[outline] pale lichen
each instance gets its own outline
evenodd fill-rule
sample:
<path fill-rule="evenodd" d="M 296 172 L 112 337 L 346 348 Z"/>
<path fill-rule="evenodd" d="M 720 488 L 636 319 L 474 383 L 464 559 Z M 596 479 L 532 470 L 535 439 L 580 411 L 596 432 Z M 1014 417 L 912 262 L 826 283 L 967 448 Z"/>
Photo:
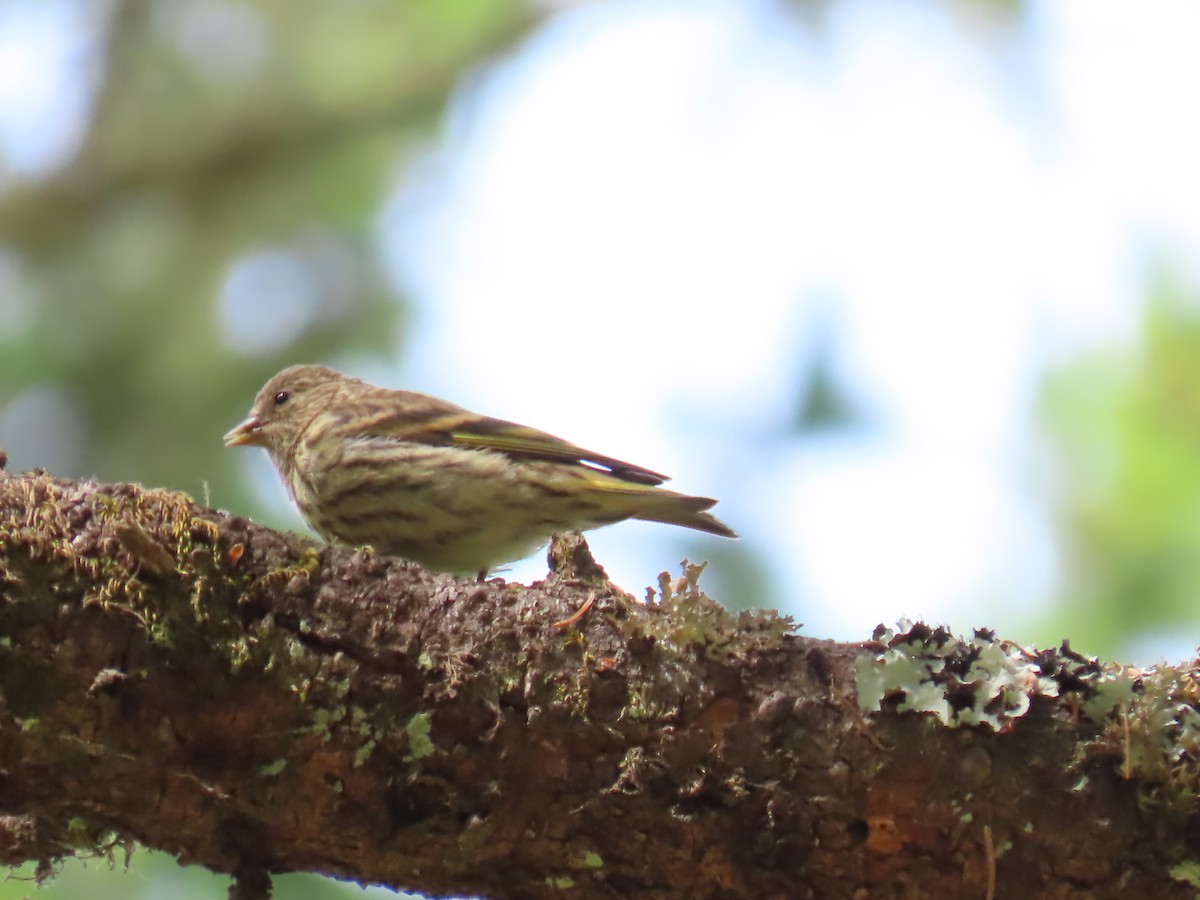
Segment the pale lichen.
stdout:
<path fill-rule="evenodd" d="M 1060 647 L 1038 651 L 1027 649 L 982 630 L 965 640 L 943 629 L 902 620 L 896 629 L 879 626 L 872 650 L 857 657 L 855 664 L 859 707 L 871 711 L 918 712 L 932 715 L 947 726 L 977 725 L 1006 732 L 1029 712 L 1035 699 L 1062 702 L 1073 719 L 1083 716 L 1100 727 L 1080 740 L 1075 765 L 1091 760 L 1111 761 L 1122 778 L 1138 780 L 1142 802 L 1186 814 L 1200 808 L 1200 678 L 1193 665 L 1182 667 L 1162 665 L 1141 670 L 1107 663 L 1073 652 L 1065 642 Z M 1072 788 L 1077 794 L 1088 790 L 1092 781 L 1084 770 L 1079 772 Z"/>
<path fill-rule="evenodd" d="M 1012 643 L 996 639 L 991 633 L 978 629 L 969 640 L 960 639 L 943 628 L 934 628 L 903 620 L 896 630 L 880 626 L 873 637 L 880 648 L 874 655 L 862 654 L 855 661 L 858 702 L 863 710 L 877 710 L 886 704 L 898 712 L 912 711 L 932 714 L 947 726 L 980 725 L 999 731 L 1007 728 L 1028 712 L 1032 696 L 1058 697 L 1059 684 L 1044 674 L 1035 654 Z"/>

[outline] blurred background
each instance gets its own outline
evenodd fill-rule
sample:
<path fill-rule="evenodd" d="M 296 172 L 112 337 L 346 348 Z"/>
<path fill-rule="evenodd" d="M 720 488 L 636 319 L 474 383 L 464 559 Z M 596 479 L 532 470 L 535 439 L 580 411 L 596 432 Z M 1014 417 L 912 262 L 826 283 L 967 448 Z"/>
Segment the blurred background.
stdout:
<path fill-rule="evenodd" d="M 637 522 L 592 533 L 591 545 L 616 582 L 637 594 L 685 557 L 712 561 L 702 583 L 729 607 L 770 606 L 798 618 L 805 634 L 857 641 L 903 614 L 1043 645 L 1069 638 L 1078 651 L 1138 663 L 1189 658 L 1200 636 L 1200 134 L 1194 110 L 1200 6 L 1165 0 L 596 0 L 576 3 L 505 0 L 0 0 L 0 440 L 10 467 L 166 486 L 279 527 L 304 530 L 262 452 L 224 450 L 220 441 L 270 374 L 292 362 L 323 362 L 384 385 L 417 389 L 673 475 L 677 489 L 722 498 L 717 513 L 744 536 L 736 543 Z M 109 883 L 103 863 L 71 864 L 42 896 L 223 897 L 226 882 L 145 852 Z M 296 875 L 279 896 L 340 897 L 353 888 Z M 540 555 L 502 574 L 528 583 L 546 572 Z M 0 896 L 24 896 L 32 886 L 8 882 Z"/>

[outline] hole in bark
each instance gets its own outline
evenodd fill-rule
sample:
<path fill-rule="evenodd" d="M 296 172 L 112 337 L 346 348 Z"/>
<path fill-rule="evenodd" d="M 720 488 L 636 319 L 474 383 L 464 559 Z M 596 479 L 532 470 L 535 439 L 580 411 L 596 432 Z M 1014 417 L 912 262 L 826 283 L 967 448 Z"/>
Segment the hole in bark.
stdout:
<path fill-rule="evenodd" d="M 868 836 L 869 828 L 868 823 L 862 819 L 855 819 L 849 825 L 847 829 L 849 837 L 854 843 L 859 844 L 865 843 Z"/>
<path fill-rule="evenodd" d="M 432 798 L 425 796 L 411 785 L 407 790 L 391 790 L 386 799 L 387 807 L 393 827 L 398 830 L 414 826 L 432 816 L 437 807 Z"/>

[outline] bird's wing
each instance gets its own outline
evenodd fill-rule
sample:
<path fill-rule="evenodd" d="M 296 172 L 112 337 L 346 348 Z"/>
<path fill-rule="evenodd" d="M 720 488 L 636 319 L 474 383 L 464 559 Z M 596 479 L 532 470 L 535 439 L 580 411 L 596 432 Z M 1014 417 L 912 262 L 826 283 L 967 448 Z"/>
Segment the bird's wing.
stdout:
<path fill-rule="evenodd" d="M 499 451 L 515 458 L 540 459 L 600 469 L 622 480 L 638 484 L 657 485 L 667 480 L 666 476 L 638 466 L 584 449 L 539 430 L 492 418 L 478 418 L 452 431 L 453 443 L 458 446 Z"/>
<path fill-rule="evenodd" d="M 404 392 L 403 400 L 378 411 L 375 415 L 357 417 L 357 432 L 414 442 L 499 452 L 515 459 L 544 460 L 594 469 L 629 483 L 654 486 L 668 480 L 666 476 L 638 466 L 584 449 L 547 433 L 507 421 L 477 415 L 447 402 L 421 395 Z"/>

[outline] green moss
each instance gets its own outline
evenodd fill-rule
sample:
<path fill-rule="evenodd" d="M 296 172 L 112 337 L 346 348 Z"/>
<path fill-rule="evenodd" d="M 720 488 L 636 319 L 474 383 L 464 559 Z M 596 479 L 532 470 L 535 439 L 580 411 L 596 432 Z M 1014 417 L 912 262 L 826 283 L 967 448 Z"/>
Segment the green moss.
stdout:
<path fill-rule="evenodd" d="M 494 832 L 494 828 L 491 823 L 477 816 L 472 816 L 460 831 L 457 838 L 457 848 L 459 860 L 459 864 L 465 866 L 475 864 L 479 853 L 486 847 Z"/>
<path fill-rule="evenodd" d="M 1142 801 L 1182 814 L 1191 814 L 1200 808 L 1200 686 L 1192 673 L 1174 666 L 1160 666 L 1148 671 L 1125 670 L 1109 673 L 1110 688 L 1104 695 L 1117 701 L 1109 709 L 1094 704 L 1090 709 L 1106 724 L 1104 734 L 1097 740 L 1097 747 L 1120 748 L 1124 776 L 1142 779 Z"/>
<path fill-rule="evenodd" d="M 0 590 L 36 577 L 34 588 L 50 584 L 54 590 L 7 591 L 11 598 L 0 612 L 9 633 L 0 637 L 0 652 L 4 657 L 0 694 L 21 700 L 11 711 L 45 763 L 86 766 L 105 750 L 80 738 L 77 723 L 62 721 L 62 697 L 80 685 L 64 685 L 50 666 L 40 666 L 17 635 L 88 608 L 87 619 L 116 621 L 134 644 L 169 649 L 180 665 L 228 672 L 228 678 L 218 680 L 216 690 L 235 690 L 244 672 L 276 672 L 297 704 L 307 700 L 314 711 L 310 727 L 326 742 L 336 739 L 354 755 L 354 765 L 364 764 L 396 723 L 375 721 L 363 708 L 346 703 L 351 694 L 353 660 L 310 651 L 287 629 L 269 617 L 252 618 L 249 630 L 235 603 L 250 601 L 255 590 L 272 590 L 296 577 L 307 579 L 320 573 L 320 554 L 314 546 L 257 580 L 222 549 L 220 529 L 182 495 L 125 485 L 104 494 L 92 494 L 43 476 L 28 476 L 4 487 L 28 493 L 13 498 L 18 514 L 0 513 Z M 55 829 L 65 855 L 104 855 L 117 846 L 110 835 L 83 818 L 38 826 Z M 406 727 L 412 758 L 419 759 L 435 752 L 428 715 L 410 717 Z M 286 757 L 268 761 L 258 769 L 263 778 L 276 778 L 287 769 Z M 59 654 L 74 652 L 68 640 Z"/>
<path fill-rule="evenodd" d="M 681 563 L 682 575 L 674 581 L 666 571 L 659 575 L 657 592 L 652 588 L 646 588 L 647 606 L 668 614 L 632 617 L 626 621 L 626 630 L 633 636 L 648 636 L 675 648 L 701 647 L 708 658 L 715 661 L 742 657 L 751 651 L 775 646 L 784 636 L 795 632 L 795 622 L 790 617 L 780 616 L 773 610 L 748 610 L 734 616 L 700 589 L 699 580 L 708 563 L 692 564 L 685 559 Z"/>
<path fill-rule="evenodd" d="M 405 760 L 418 760 L 432 755 L 437 748 L 430 737 L 431 731 L 431 723 L 429 715 L 425 713 L 416 713 L 408 719 L 404 729 L 408 738 L 409 752 Z"/>
<path fill-rule="evenodd" d="M 1187 860 L 1173 866 L 1168 870 L 1170 876 L 1173 880 L 1185 883 L 1196 888 L 1200 888 L 1200 861 L 1192 860 Z"/>
<path fill-rule="evenodd" d="M 353 767 L 358 768 L 365 764 L 373 753 L 377 746 L 378 742 L 375 737 L 369 737 L 356 749 L 353 760 Z"/>
<path fill-rule="evenodd" d="M 670 717 L 676 710 L 675 695 L 671 694 L 670 700 L 657 698 L 647 690 L 641 689 L 637 686 L 631 686 L 629 697 L 618 718 L 634 721 L 658 720 Z"/>

